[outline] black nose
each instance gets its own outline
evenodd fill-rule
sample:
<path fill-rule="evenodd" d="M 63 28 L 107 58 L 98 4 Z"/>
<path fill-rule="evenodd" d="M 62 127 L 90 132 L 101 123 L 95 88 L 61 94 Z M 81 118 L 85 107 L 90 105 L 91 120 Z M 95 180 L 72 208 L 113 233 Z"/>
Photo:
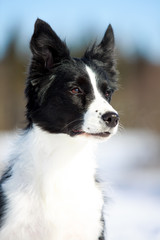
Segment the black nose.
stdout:
<path fill-rule="evenodd" d="M 104 114 L 103 113 L 102 118 L 105 122 L 107 126 L 112 128 L 116 126 L 118 124 L 119 120 L 119 115 L 114 112 L 108 112 Z"/>

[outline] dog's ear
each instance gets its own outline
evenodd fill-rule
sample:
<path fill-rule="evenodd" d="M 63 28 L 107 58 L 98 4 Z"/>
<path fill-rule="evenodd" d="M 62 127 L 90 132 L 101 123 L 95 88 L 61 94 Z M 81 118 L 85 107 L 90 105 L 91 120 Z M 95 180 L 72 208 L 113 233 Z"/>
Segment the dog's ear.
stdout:
<path fill-rule="evenodd" d="M 35 23 L 34 31 L 30 44 L 31 52 L 32 50 L 34 60 L 38 61 L 38 66 L 39 64 L 44 68 L 49 70 L 51 69 L 57 64 L 65 60 L 66 59 L 70 59 L 70 56 L 69 51 L 65 43 L 61 41 L 61 40 L 57 35 L 52 29 L 49 24 L 48 24 L 40 19 L 37 19 Z"/>
<path fill-rule="evenodd" d="M 89 60 L 91 60 L 105 68 L 105 65 L 107 69 L 107 66 L 112 62 L 113 62 L 115 55 L 114 57 L 115 50 L 115 46 L 114 35 L 113 30 L 111 25 L 109 25 L 100 44 L 93 44 L 93 46 L 87 49 L 87 50 L 84 55 L 85 58 Z"/>
<path fill-rule="evenodd" d="M 104 51 L 107 47 L 107 50 L 112 52 L 114 51 L 114 47 L 115 43 L 113 30 L 111 24 L 109 24 L 109 25 L 100 44 L 99 45 Z"/>

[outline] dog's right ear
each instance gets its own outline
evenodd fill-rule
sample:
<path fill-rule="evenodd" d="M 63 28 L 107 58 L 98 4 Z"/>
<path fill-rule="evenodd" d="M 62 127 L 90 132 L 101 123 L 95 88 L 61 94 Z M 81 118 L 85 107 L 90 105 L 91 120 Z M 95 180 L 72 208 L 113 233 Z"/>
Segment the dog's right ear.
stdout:
<path fill-rule="evenodd" d="M 32 38 L 31 37 L 30 47 L 33 54 L 33 59 L 38 62 L 38 66 L 40 64 L 42 68 L 44 68 L 48 70 L 52 69 L 55 65 L 67 59 L 70 59 L 70 56 L 69 51 L 65 43 L 61 41 L 61 40 L 57 35 L 52 29 L 49 24 L 48 24 L 40 19 L 37 19 L 35 23 L 34 32 Z"/>

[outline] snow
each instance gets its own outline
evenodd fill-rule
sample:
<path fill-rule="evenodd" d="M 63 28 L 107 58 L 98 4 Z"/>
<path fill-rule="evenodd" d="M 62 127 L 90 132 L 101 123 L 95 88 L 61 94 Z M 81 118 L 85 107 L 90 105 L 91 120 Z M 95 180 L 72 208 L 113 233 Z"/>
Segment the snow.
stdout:
<path fill-rule="evenodd" d="M 105 210 L 106 215 L 108 239 L 111 240 L 160 240 L 160 137 L 153 133 L 148 131 L 143 131 L 138 129 L 136 130 L 127 130 L 123 133 L 114 137 L 106 142 L 100 144 L 97 153 L 97 161 L 99 165 L 99 175 L 104 183 L 104 191 L 107 198 L 107 202 Z M 11 144 L 15 137 L 15 133 L 9 132 L 11 133 L 0 133 L 0 173 L 5 166 L 5 162 L 4 160 L 8 154 Z"/>
<path fill-rule="evenodd" d="M 139 193 L 133 192 L 117 191 L 117 196 L 116 201 L 112 206 L 110 210 L 109 222 L 110 226 L 109 232 L 110 236 L 110 239 L 117 240 L 121 239 L 126 240 L 154 240 L 160 240 L 160 197 L 159 199 L 152 196 L 137 194 Z"/>
<path fill-rule="evenodd" d="M 101 179 L 105 182 L 109 182 L 112 190 L 108 189 L 108 184 L 105 185 L 105 192 L 106 196 L 109 196 L 105 211 L 107 213 L 106 218 L 108 225 L 108 238 L 112 240 L 160 240 L 160 137 L 150 132 L 135 130 L 129 130 L 122 134 L 117 136 L 105 143 L 100 144 L 98 153 L 97 155 L 100 167 L 99 172 Z"/>
<path fill-rule="evenodd" d="M 3 170 L 6 166 L 6 160 L 11 150 L 12 142 L 13 141 L 15 137 L 15 133 L 11 132 L 1 132 L 0 135 L 0 176 L 1 178 L 1 174 Z"/>

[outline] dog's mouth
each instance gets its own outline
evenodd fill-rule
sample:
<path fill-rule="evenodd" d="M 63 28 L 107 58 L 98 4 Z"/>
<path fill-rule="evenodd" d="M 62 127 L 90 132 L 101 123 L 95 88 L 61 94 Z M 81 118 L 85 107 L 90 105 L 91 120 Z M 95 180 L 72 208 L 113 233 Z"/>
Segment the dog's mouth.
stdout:
<path fill-rule="evenodd" d="M 102 138 L 110 136 L 111 133 L 109 132 L 104 132 L 94 133 L 90 133 L 80 130 L 74 130 L 76 129 L 72 130 L 72 132 L 73 136 L 82 135 L 86 136 L 87 137 L 91 136 L 96 137 L 101 137 Z"/>

